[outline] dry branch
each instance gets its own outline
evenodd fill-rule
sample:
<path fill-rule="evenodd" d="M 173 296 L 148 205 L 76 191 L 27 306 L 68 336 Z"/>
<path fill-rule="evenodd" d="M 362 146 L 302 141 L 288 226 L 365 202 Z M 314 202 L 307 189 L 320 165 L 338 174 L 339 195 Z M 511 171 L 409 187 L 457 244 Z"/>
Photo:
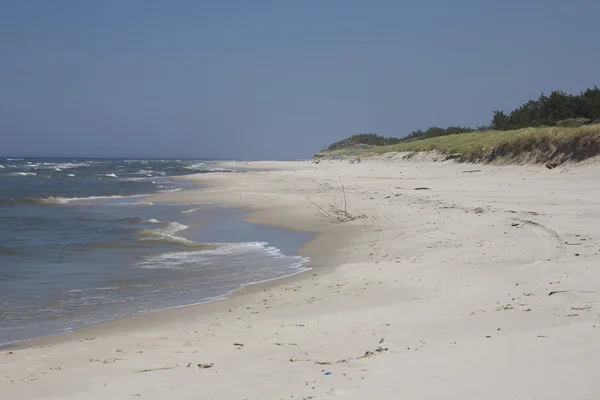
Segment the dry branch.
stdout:
<path fill-rule="evenodd" d="M 316 210 L 320 218 L 325 221 L 335 223 L 346 222 L 365 217 L 364 215 L 356 216 L 348 212 L 347 205 L 347 200 L 345 187 L 339 178 L 340 186 L 341 198 L 334 197 L 331 203 L 324 207 L 309 199 L 309 201 Z"/>

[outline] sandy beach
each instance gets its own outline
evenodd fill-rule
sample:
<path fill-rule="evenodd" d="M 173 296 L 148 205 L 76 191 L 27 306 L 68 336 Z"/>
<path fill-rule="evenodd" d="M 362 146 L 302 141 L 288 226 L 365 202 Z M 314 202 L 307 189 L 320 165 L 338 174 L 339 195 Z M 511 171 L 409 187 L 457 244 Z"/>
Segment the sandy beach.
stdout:
<path fill-rule="evenodd" d="M 389 156 L 356 164 L 341 161 L 229 163 L 223 166 L 252 169 L 243 173 L 218 173 L 189 176 L 204 188 L 153 196 L 152 201 L 207 203 L 249 208 L 249 221 L 315 233 L 314 239 L 303 247 L 299 254 L 310 257 L 312 270 L 290 278 L 250 286 L 221 301 L 129 318 L 27 343 L 0 352 L 0 394 L 7 399 L 325 399 L 334 396 L 350 399 L 600 399 L 600 384 L 595 377 L 600 367 L 599 315 L 600 285 L 600 190 L 596 184 L 599 168 L 594 162 L 548 169 L 541 166 L 502 166 L 409 160 Z M 320 219 L 318 207 L 342 201 L 341 181 L 344 186 L 348 212 L 357 219 L 340 224 Z"/>

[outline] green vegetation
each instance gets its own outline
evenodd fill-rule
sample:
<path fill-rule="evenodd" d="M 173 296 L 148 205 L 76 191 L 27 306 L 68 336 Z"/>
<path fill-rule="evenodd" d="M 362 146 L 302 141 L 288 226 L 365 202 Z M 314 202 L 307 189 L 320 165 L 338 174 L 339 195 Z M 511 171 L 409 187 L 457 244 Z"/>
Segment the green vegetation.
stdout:
<path fill-rule="evenodd" d="M 336 142 L 327 147 L 327 150 L 330 151 L 338 150 L 344 148 L 357 147 L 357 145 L 380 146 L 395 144 L 400 142 L 400 139 L 396 138 L 386 138 L 372 133 L 366 134 L 357 134 L 350 137 L 346 139 Z"/>
<path fill-rule="evenodd" d="M 595 87 L 575 95 L 570 95 L 560 91 L 554 91 L 548 96 L 542 95 L 536 100 L 532 100 L 513 110 L 508 115 L 501 111 L 494 111 L 490 125 L 475 129 L 457 126 L 445 128 L 431 127 L 424 131 L 418 130 L 403 138 L 386 138 L 373 134 L 359 134 L 330 145 L 325 153 L 318 153 L 318 157 L 339 155 L 346 156 L 374 155 L 390 152 L 423 152 L 434 151 L 460 161 L 481 162 L 500 160 L 561 163 L 567 160 L 579 161 L 600 154 L 600 89 Z"/>
<path fill-rule="evenodd" d="M 465 127 L 451 126 L 447 128 L 431 127 L 424 131 L 420 130 L 415 131 L 410 134 L 404 138 L 399 140 L 403 142 L 407 142 L 415 140 L 425 139 L 434 137 L 443 136 L 454 134 L 464 133 L 468 133 L 476 131 L 476 129 Z M 482 127 L 479 129 L 486 129 L 486 127 Z"/>
<path fill-rule="evenodd" d="M 536 100 L 532 100 L 515 109 L 508 115 L 501 111 L 494 111 L 490 128 L 497 130 L 511 130 L 532 127 L 564 125 L 578 126 L 587 124 L 591 122 L 599 122 L 600 116 L 600 89 L 595 87 L 577 95 L 569 95 L 561 91 L 554 91 L 548 96 L 542 95 Z"/>
<path fill-rule="evenodd" d="M 590 125 L 578 127 L 556 127 L 528 128 L 511 131 L 500 131 L 490 130 L 478 131 L 467 134 L 449 135 L 387 146 L 380 146 L 362 150 L 340 150 L 332 154 L 320 154 L 316 156 L 336 155 L 343 156 L 373 156 L 391 152 L 435 152 L 446 155 L 446 159 L 455 159 L 461 162 L 492 162 L 496 161 L 519 162 L 543 162 L 559 164 L 568 160 L 579 161 L 600 154 L 600 125 Z"/>

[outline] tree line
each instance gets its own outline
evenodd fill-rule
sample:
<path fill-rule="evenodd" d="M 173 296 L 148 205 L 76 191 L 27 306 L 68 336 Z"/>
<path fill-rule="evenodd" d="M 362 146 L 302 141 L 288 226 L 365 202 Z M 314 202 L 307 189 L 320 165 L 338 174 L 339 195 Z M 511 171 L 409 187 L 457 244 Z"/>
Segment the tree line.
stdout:
<path fill-rule="evenodd" d="M 386 138 L 387 137 L 380 136 L 374 133 L 364 133 L 362 134 L 357 134 L 353 135 L 348 138 L 334 143 L 328 146 L 326 150 L 331 151 L 340 149 L 350 147 L 357 144 L 377 146 L 390 145 L 395 144 L 401 142 L 402 139 L 390 137 Z"/>
<path fill-rule="evenodd" d="M 600 90 L 596 86 L 577 95 L 573 95 L 560 91 L 553 91 L 548 97 L 542 93 L 537 100 L 531 100 L 517 108 L 508 114 L 498 110 L 494 111 L 492 120 L 490 124 L 490 129 L 501 130 L 509 130 L 533 127 L 577 124 L 596 123 L 600 118 Z M 576 119 L 580 121 L 571 121 Z"/>
<path fill-rule="evenodd" d="M 480 126 L 475 128 L 456 126 L 451 126 L 446 128 L 430 127 L 425 130 L 417 130 L 402 138 L 386 137 L 379 136 L 374 133 L 358 134 L 330 145 L 327 150 L 334 150 L 359 144 L 379 146 L 454 134 L 466 133 L 483 130 L 512 130 L 530 127 L 555 126 L 577 126 L 592 123 L 600 123 L 600 89 L 595 86 L 576 95 L 566 93 L 562 91 L 552 91 L 548 97 L 542 93 L 537 100 L 530 100 L 507 114 L 503 111 L 495 110 L 491 121 L 488 125 Z"/>

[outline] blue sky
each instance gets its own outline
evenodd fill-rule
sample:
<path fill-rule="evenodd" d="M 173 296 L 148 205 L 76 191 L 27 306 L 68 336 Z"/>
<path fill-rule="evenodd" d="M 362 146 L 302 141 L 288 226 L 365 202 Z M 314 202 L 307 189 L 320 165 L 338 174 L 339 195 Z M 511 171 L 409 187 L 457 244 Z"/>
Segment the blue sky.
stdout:
<path fill-rule="evenodd" d="M 358 132 L 374 132 L 387 136 L 403 136 L 416 129 L 432 126 L 463 125 L 474 126 L 488 123 L 494 109 L 509 110 L 545 92 L 557 89 L 575 93 L 600 83 L 600 23 L 600 2 L 594 0 L 416 1 L 311 1 L 96 0 L 0 0 L 0 153 L 11 155 L 284 159 L 309 157 L 327 144 Z"/>

